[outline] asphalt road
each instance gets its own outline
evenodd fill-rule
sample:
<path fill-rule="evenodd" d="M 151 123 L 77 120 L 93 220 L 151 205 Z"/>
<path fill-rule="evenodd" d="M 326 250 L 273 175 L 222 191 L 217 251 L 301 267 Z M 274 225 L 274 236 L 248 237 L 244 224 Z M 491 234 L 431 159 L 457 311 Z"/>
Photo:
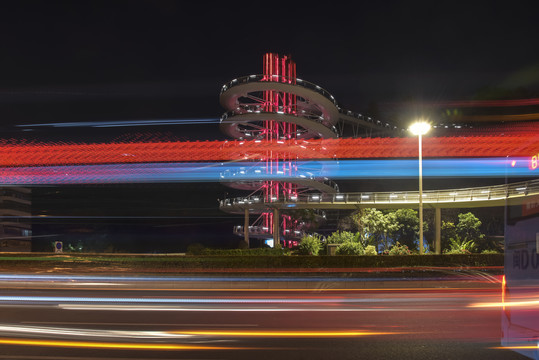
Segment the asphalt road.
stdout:
<path fill-rule="evenodd" d="M 312 281 L 301 279 L 255 281 L 243 280 L 203 279 L 145 278 L 138 277 L 10 276 L 0 275 L 0 359 L 281 359 L 525 359 L 520 354 L 500 347 L 501 331 L 501 307 L 490 306 L 501 301 L 500 285 L 492 282 L 446 281 L 383 281 L 371 280 L 359 287 L 331 279 Z"/>

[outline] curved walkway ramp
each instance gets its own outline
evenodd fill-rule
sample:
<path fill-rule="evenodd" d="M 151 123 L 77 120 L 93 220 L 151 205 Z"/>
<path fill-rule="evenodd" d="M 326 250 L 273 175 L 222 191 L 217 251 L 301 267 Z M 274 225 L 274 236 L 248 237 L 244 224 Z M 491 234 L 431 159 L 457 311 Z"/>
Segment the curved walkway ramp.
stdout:
<path fill-rule="evenodd" d="M 355 136 L 363 130 L 370 136 L 374 133 L 386 133 L 397 134 L 397 127 L 381 122 L 351 111 L 340 108 L 335 98 L 329 92 L 317 85 L 298 78 L 288 78 L 276 75 L 271 76 L 263 75 L 250 75 L 234 79 L 222 87 L 220 95 L 220 103 L 227 111 L 221 118 L 221 128 L 224 133 L 237 139 L 249 140 L 259 138 L 262 129 L 261 122 L 267 120 L 269 115 L 274 121 L 294 124 L 298 126 L 297 139 L 312 138 L 336 138 L 342 136 L 340 128 L 347 124 L 353 126 Z M 292 109 L 284 109 L 268 112 L 264 110 L 264 100 L 262 95 L 263 91 L 273 91 L 281 93 L 293 94 L 297 100 L 297 105 Z"/>
<path fill-rule="evenodd" d="M 328 193 L 300 195 L 289 198 L 273 198 L 268 201 L 257 195 L 235 198 L 228 198 L 220 201 L 221 210 L 231 213 L 244 213 L 246 209 L 251 212 L 263 211 L 269 208 L 284 209 L 348 209 L 371 208 L 387 209 L 400 208 L 419 208 L 419 191 L 414 191 L 372 192 L 327 194 Z M 427 208 L 463 208 L 503 206 L 507 204 L 520 204 L 530 197 L 539 196 L 539 179 L 502 185 L 469 188 L 423 191 L 423 206 Z"/>

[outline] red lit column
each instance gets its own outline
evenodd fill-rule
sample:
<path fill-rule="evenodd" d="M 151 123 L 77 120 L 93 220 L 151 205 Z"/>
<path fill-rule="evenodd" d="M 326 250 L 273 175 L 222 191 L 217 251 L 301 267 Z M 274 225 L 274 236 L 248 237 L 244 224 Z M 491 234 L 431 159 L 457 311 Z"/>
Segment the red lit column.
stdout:
<path fill-rule="evenodd" d="M 265 81 L 295 83 L 296 79 L 296 63 L 288 56 L 280 56 L 274 53 L 265 53 L 263 60 L 263 73 Z M 281 112 L 287 114 L 292 114 L 296 112 L 296 95 L 287 93 L 282 93 L 277 91 L 269 90 L 264 92 L 264 110 L 267 112 Z M 265 160 L 267 173 L 272 175 L 278 172 L 288 175 L 292 175 L 296 159 L 292 157 L 290 153 L 283 152 L 267 151 Z M 264 129 L 265 139 L 270 142 L 274 142 L 288 140 L 297 138 L 297 129 L 295 124 L 279 122 L 270 119 L 264 122 Z M 267 202 L 271 202 L 275 199 L 297 195 L 297 185 L 281 181 L 265 181 L 263 187 L 264 197 Z M 277 219 L 271 212 L 264 215 L 264 221 L 265 225 L 273 235 L 274 239 L 279 239 L 279 234 L 274 233 L 280 229 L 279 222 L 283 218 L 283 231 L 285 232 L 292 222 L 289 218 L 281 216 Z"/>

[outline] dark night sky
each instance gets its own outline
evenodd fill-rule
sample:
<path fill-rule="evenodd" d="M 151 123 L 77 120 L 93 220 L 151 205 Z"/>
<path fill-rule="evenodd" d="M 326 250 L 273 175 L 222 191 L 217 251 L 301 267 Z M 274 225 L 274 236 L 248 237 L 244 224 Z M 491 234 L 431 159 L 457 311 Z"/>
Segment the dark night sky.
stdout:
<path fill-rule="evenodd" d="M 36 123 L 50 121 L 76 121 L 163 118 L 219 118 L 223 111 L 218 102 L 219 89 L 226 82 L 236 77 L 261 72 L 263 53 L 270 51 L 291 55 L 298 65 L 298 76 L 321 86 L 334 95 L 344 108 L 362 112 L 372 101 L 389 110 L 395 102 L 413 99 L 433 101 L 470 98 L 485 86 L 520 87 L 537 87 L 539 79 L 538 23 L 530 1 L 453 1 L 449 2 L 417 1 L 303 2 L 283 2 L 282 9 L 256 2 L 200 2 L 166 1 L 23 1 L 2 2 L 0 6 L 0 42 L 2 50 L 0 62 L 0 118 L 3 124 Z M 523 79 L 518 75 L 534 69 L 533 73 Z M 200 137 L 209 137 L 201 129 Z"/>
<path fill-rule="evenodd" d="M 535 94 L 539 85 L 539 27 L 532 1 L 423 1 L 283 2 L 280 8 L 273 2 L 240 2 L 130 1 L 31 1 L 19 0 L 0 3 L 0 122 L 1 138 L 25 138 L 32 134 L 20 131 L 17 125 L 55 122 L 156 119 L 218 119 L 224 111 L 218 100 L 220 86 L 236 77 L 261 73 L 263 54 L 268 51 L 291 55 L 297 64 L 298 77 L 320 85 L 334 95 L 343 108 L 363 113 L 372 101 L 377 103 L 381 114 L 390 118 L 404 101 L 438 101 L 471 99 L 486 88 L 526 89 Z M 140 198 L 144 193 L 158 203 L 155 214 L 167 213 L 159 209 L 178 208 L 181 216 L 192 204 L 181 203 L 184 195 L 171 196 L 170 186 L 158 194 L 153 186 L 134 185 L 120 192 L 105 188 L 91 194 L 80 189 L 51 189 L 36 196 L 35 204 L 51 202 L 63 215 L 68 207 L 71 213 L 90 214 L 93 210 L 81 204 L 103 199 L 103 209 L 111 209 L 119 203 L 124 205 L 108 212 L 116 214 L 137 208 L 143 216 L 148 208 Z M 216 123 L 192 126 L 182 125 L 172 129 L 123 128 L 96 133 L 86 130 L 31 133 L 41 140 L 51 139 L 67 141 L 129 138 L 132 133 L 172 132 L 175 137 L 184 140 L 223 139 Z M 202 193 L 209 198 L 191 216 L 219 216 L 216 198 L 225 188 L 219 184 L 206 184 Z M 195 192 L 196 184 L 184 185 L 182 194 Z"/>

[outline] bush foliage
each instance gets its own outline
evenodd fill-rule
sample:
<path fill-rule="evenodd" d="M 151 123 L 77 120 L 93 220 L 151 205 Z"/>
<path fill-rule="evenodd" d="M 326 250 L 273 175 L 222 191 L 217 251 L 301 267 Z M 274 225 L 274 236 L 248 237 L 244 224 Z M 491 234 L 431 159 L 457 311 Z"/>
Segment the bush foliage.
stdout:
<path fill-rule="evenodd" d="M 362 246 L 359 242 L 348 241 L 343 243 L 336 249 L 336 255 L 362 255 L 364 254 L 364 250 Z"/>
<path fill-rule="evenodd" d="M 360 234 L 348 231 L 338 231 L 334 232 L 328 236 L 326 242 L 329 244 L 342 244 L 346 242 L 358 242 Z"/>
<path fill-rule="evenodd" d="M 411 252 L 407 245 L 400 244 L 398 241 L 388 250 L 384 251 L 385 256 L 386 255 L 411 255 Z"/>
<path fill-rule="evenodd" d="M 291 250 L 287 248 L 263 248 L 241 249 L 212 249 L 206 248 L 201 250 L 198 254 L 191 254 L 194 255 L 218 255 L 247 256 L 269 256 L 290 255 Z"/>
<path fill-rule="evenodd" d="M 402 248 L 405 244 L 410 252 L 418 252 L 419 240 L 419 220 L 417 211 L 412 209 L 380 210 L 371 208 L 358 210 L 340 222 L 340 227 L 342 231 L 334 233 L 328 238 L 328 243 L 343 243 L 356 236 L 353 241 L 359 241 L 364 248 L 368 245 L 374 245 L 384 253 L 399 253 L 404 254 L 409 253 Z M 482 222 L 471 212 L 458 214 L 458 222 L 442 221 L 441 227 L 442 233 L 442 248 L 444 252 L 457 253 L 481 252 L 481 251 L 495 248 L 497 244 L 488 242 L 486 237 L 481 231 Z M 423 226 L 424 234 L 429 232 L 428 221 L 424 221 Z M 400 247 L 394 248 L 397 242 Z M 453 244 L 454 240 L 459 244 Z"/>
<path fill-rule="evenodd" d="M 297 254 L 302 255 L 318 255 L 322 247 L 322 241 L 318 233 L 313 235 L 307 235 L 302 238 L 300 243 L 297 249 Z"/>
<path fill-rule="evenodd" d="M 456 237 L 449 240 L 449 248 L 444 251 L 444 253 L 449 254 L 470 254 L 476 251 L 476 245 L 474 241 L 470 240 L 464 239 L 457 235 L 454 236 Z"/>
<path fill-rule="evenodd" d="M 57 255 L 31 254 L 19 255 L 2 255 L 0 259 L 6 265 L 23 268 L 30 266 L 44 266 L 51 268 L 62 266 L 67 262 L 73 267 L 92 269 L 96 266 L 108 266 L 121 265 L 143 270 L 156 270 L 164 268 L 180 272 L 184 269 L 250 269 L 303 268 L 332 268 L 355 267 L 409 267 L 440 266 L 504 266 L 504 254 L 466 254 L 442 255 L 378 256 L 283 256 L 264 255 L 256 256 L 232 255 L 201 255 L 197 256 L 167 255 L 138 255 L 128 256 L 85 254 L 68 255 L 68 254 Z"/>
<path fill-rule="evenodd" d="M 377 255 L 377 253 L 376 249 L 374 245 L 367 245 L 364 250 L 364 254 L 362 255 L 370 256 Z"/>

